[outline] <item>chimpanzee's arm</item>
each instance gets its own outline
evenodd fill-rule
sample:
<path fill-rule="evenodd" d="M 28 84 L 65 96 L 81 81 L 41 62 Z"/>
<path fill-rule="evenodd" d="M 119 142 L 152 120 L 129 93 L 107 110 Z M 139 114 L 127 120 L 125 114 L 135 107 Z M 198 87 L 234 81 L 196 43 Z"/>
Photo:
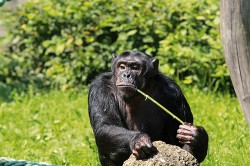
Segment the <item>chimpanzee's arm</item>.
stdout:
<path fill-rule="evenodd" d="M 182 102 L 179 108 L 182 115 L 182 119 L 186 122 L 184 125 L 180 125 L 178 130 L 177 131 L 177 137 L 181 143 L 185 145 L 182 148 L 188 151 L 194 155 L 200 163 L 201 162 L 206 158 L 208 147 L 208 135 L 204 128 L 201 126 L 196 126 L 192 124 L 193 122 L 193 117 L 190 117 L 192 114 L 190 110 L 189 106 L 185 98 L 182 93 L 182 98 L 183 98 Z M 185 117 L 183 117 L 184 116 L 185 114 Z"/>
<path fill-rule="evenodd" d="M 174 99 L 172 103 L 173 107 L 174 108 L 169 108 L 174 110 L 178 117 L 179 117 L 185 122 L 187 122 L 183 125 L 180 125 L 178 130 L 177 133 L 177 139 L 178 137 L 180 143 L 184 145 L 182 148 L 188 151 L 194 155 L 200 163 L 201 162 L 205 159 L 207 153 L 208 147 L 208 135 L 204 128 L 200 126 L 196 126 L 192 124 L 193 122 L 193 116 L 190 109 L 189 105 L 184 96 L 179 86 L 173 82 L 169 82 L 169 88 L 168 97 L 170 93 L 171 95 L 170 97 Z"/>
<path fill-rule="evenodd" d="M 135 136 L 139 134 L 138 132 L 126 130 L 125 128 L 116 126 L 117 125 L 101 125 L 95 130 L 95 134 L 96 142 L 98 148 L 100 161 L 103 166 L 108 165 L 106 166 L 114 165 L 114 166 L 118 165 L 122 165 L 123 161 L 127 159 L 131 153 L 130 147 L 130 143 L 132 139 L 134 139 Z"/>

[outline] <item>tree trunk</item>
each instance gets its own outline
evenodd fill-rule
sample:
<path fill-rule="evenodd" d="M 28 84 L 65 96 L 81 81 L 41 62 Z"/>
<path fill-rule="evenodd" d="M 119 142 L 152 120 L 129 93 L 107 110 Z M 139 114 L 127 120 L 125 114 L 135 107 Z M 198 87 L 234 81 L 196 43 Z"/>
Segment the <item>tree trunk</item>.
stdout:
<path fill-rule="evenodd" d="M 221 14 L 221 32 L 224 51 L 224 54 L 226 61 L 237 97 L 238 97 L 240 104 L 244 112 L 244 114 L 250 128 L 250 0 L 221 0 L 221 6 L 220 10 Z"/>

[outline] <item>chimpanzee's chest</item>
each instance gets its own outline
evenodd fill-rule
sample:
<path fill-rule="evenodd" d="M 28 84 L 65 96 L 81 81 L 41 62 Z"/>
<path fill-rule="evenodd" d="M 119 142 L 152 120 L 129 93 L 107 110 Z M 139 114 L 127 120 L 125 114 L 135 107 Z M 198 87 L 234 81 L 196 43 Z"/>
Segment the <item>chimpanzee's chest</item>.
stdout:
<path fill-rule="evenodd" d="M 148 134 L 151 137 L 152 141 L 155 140 L 165 140 L 169 132 L 168 129 L 167 125 L 168 119 L 168 115 L 162 110 L 158 107 L 152 103 L 146 102 L 142 103 L 144 104 L 138 104 L 135 106 L 131 108 L 132 107 L 127 107 L 125 117 L 125 121 L 127 126 L 129 130 L 138 131 Z"/>

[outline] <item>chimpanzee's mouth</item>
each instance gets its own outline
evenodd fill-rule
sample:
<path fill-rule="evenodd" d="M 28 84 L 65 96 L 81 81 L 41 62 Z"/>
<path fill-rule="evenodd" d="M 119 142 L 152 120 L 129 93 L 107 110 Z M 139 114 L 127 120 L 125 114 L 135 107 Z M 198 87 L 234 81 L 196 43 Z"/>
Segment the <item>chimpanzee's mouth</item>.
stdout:
<path fill-rule="evenodd" d="M 118 84 L 115 86 L 122 88 L 135 88 L 137 87 L 133 84 Z"/>

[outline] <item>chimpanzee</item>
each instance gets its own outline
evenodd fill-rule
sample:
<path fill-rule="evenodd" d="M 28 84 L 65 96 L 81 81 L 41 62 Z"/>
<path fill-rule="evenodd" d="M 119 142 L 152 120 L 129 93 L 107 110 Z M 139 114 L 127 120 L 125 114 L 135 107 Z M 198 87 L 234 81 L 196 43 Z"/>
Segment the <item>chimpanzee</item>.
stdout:
<path fill-rule="evenodd" d="M 193 125 L 193 116 L 189 106 L 179 86 L 171 79 L 159 72 L 158 68 L 159 60 L 144 53 L 137 51 L 126 51 L 118 55 L 113 55 L 112 72 L 103 73 L 92 82 L 90 86 L 88 101 L 90 121 L 93 129 L 98 150 L 101 164 L 105 166 L 120 165 L 133 153 L 138 158 L 146 158 L 156 150 L 152 145 L 152 141 L 160 140 L 170 144 L 179 146 L 192 154 L 197 158 L 199 162 L 202 162 L 206 156 L 208 147 L 208 137 L 207 133 L 203 127 Z M 148 94 L 178 117 L 186 123 L 182 125 L 163 110 L 140 94 L 136 90 L 137 88 Z"/>

